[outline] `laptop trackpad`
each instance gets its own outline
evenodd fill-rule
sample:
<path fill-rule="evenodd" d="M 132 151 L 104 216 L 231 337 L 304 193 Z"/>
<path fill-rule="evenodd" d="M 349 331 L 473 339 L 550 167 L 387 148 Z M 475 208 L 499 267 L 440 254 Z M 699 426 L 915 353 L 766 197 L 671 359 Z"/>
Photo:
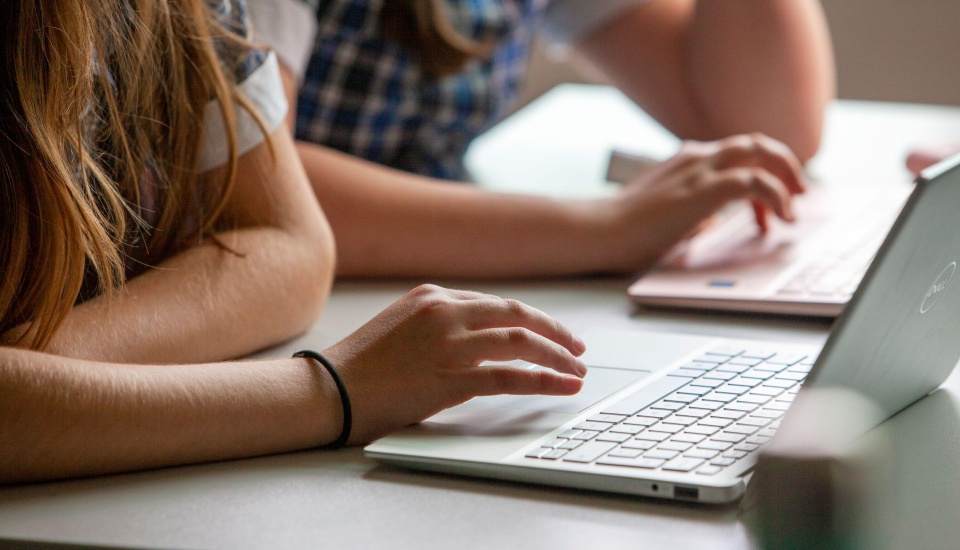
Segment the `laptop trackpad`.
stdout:
<path fill-rule="evenodd" d="M 591 367 L 584 381 L 583 387 L 579 393 L 573 396 L 526 396 L 504 395 L 476 398 L 466 404 L 471 410 L 475 407 L 486 408 L 505 408 L 536 411 L 577 414 L 605 398 L 650 374 L 644 371 L 616 369 L 601 367 Z"/>

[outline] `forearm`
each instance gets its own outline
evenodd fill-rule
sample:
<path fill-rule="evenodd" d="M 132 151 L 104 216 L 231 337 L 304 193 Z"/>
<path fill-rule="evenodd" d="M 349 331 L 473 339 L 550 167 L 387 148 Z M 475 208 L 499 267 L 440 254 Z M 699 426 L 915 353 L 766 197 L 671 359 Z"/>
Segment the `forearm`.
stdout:
<path fill-rule="evenodd" d="M 815 153 L 819 144 L 824 106 L 835 96 L 835 69 L 828 31 L 819 1 L 811 0 L 702 0 L 697 3 L 688 38 L 689 74 L 694 96 L 703 111 L 707 125 L 705 138 L 712 139 L 732 134 L 759 131 L 787 143 L 800 158 L 807 159 Z"/>
<path fill-rule="evenodd" d="M 343 420 L 338 394 L 333 382 L 317 366 L 300 359 L 205 365 L 160 366 L 122 365 L 91 362 L 8 348 L 0 348 L 0 483 L 82 476 L 250 456 L 307 448 L 335 440 Z"/>
<path fill-rule="evenodd" d="M 329 266 L 320 265 L 333 254 L 326 254 L 277 229 L 260 227 L 221 233 L 218 238 L 237 253 L 225 250 L 209 241 L 171 258 L 157 267 L 134 279 L 109 299 L 102 296 L 75 307 L 55 336 L 48 351 L 71 357 L 123 363 L 182 363 L 215 361 L 241 356 L 287 339 L 307 329 L 319 313 L 331 285 Z"/>
<path fill-rule="evenodd" d="M 297 147 L 318 198 L 326 211 L 337 238 L 338 274 L 351 276 L 504 277 L 566 275 L 608 270 L 610 251 L 603 246 L 609 230 L 602 203 L 562 201 L 547 198 L 487 192 L 470 186 L 440 182 L 386 168 L 311 144 L 300 142 Z"/>
<path fill-rule="evenodd" d="M 236 228 L 216 235 L 231 250 L 225 250 L 209 240 L 174 256 L 132 280 L 110 297 L 98 297 L 72 309 L 47 351 L 71 357 L 123 363 L 183 363 L 216 361 L 241 356 L 287 339 L 307 329 L 322 309 L 332 283 L 335 255 L 332 233 L 312 194 L 287 130 L 276 130 L 272 136 L 272 153 L 265 143 L 242 157 L 237 168 L 240 173 L 221 223 Z"/>

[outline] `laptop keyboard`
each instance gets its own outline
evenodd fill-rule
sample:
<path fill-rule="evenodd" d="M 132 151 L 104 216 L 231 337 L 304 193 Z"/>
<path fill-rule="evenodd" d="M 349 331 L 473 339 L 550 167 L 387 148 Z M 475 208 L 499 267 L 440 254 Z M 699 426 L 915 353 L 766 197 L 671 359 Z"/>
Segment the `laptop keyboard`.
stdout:
<path fill-rule="evenodd" d="M 678 472 L 695 472 L 700 475 L 711 476 L 749 456 L 771 439 L 815 360 L 815 356 L 723 346 L 711 350 L 625 398 L 604 407 L 602 411 L 530 451 L 525 457 L 542 461 L 560 461 Z"/>
<path fill-rule="evenodd" d="M 819 251 L 818 256 L 808 262 L 777 291 L 778 295 L 791 298 L 831 299 L 846 302 L 853 295 L 886 235 L 886 229 L 893 221 L 881 218 L 867 228 L 854 231 L 841 228 L 835 231 L 836 237 L 830 245 Z"/>

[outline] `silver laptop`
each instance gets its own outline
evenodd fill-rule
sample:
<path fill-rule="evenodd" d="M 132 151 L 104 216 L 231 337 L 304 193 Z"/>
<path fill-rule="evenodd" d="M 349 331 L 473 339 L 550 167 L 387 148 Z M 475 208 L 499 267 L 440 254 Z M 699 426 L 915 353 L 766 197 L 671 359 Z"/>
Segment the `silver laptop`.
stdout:
<path fill-rule="evenodd" d="M 960 255 L 960 233 L 955 216 L 960 200 L 960 156 L 924 173 L 822 350 L 785 345 L 643 332 L 599 332 L 587 335 L 589 372 L 582 393 L 571 398 L 502 396 L 475 399 L 369 445 L 364 452 L 374 459 L 418 469 L 700 502 L 728 502 L 741 496 L 756 461 L 757 450 L 772 438 L 802 385 L 849 387 L 875 401 L 887 418 L 940 386 L 960 358 L 960 277 L 954 277 Z"/>
<path fill-rule="evenodd" d="M 633 283 L 628 290 L 629 296 L 640 305 L 833 317 L 838 316 L 854 292 L 875 253 L 912 189 L 908 186 L 867 186 L 825 187 L 816 185 L 795 199 L 797 222 L 791 225 L 772 220 L 768 235 L 760 236 L 751 208 L 739 208 L 679 247 L 664 261 Z"/>

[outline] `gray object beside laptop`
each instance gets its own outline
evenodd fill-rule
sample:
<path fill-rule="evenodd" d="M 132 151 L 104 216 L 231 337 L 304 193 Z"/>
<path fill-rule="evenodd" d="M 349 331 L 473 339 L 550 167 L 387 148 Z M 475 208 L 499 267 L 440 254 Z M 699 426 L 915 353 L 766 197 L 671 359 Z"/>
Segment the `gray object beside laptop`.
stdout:
<path fill-rule="evenodd" d="M 772 437 L 805 377 L 807 387 L 847 387 L 877 403 L 885 419 L 926 395 L 944 382 L 960 357 L 960 294 L 954 275 L 960 255 L 956 210 L 960 202 L 960 157 L 953 158 L 924 173 L 822 350 L 763 342 L 740 341 L 643 332 L 600 332 L 587 336 L 589 372 L 582 395 L 574 398 L 501 396 L 475 399 L 369 445 L 364 452 L 371 458 L 411 468 L 604 491 L 704 502 L 728 502 L 741 497 L 756 461 L 757 450 Z"/>

